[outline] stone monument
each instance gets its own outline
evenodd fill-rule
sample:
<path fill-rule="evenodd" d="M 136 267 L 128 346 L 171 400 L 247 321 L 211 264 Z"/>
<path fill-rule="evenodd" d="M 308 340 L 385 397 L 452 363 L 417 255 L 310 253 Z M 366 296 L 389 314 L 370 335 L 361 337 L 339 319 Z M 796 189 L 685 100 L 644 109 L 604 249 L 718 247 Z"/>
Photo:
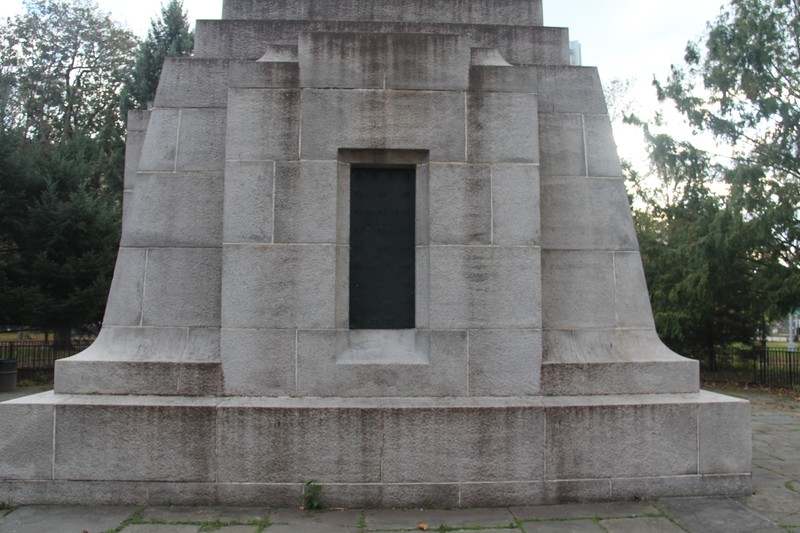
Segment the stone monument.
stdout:
<path fill-rule="evenodd" d="M 711 494 L 743 494 L 751 490 L 749 403 L 698 390 L 698 364 L 668 351 L 656 334 L 622 174 L 597 69 L 569 66 L 567 29 L 543 27 L 541 0 L 224 0 L 222 20 L 197 22 L 194 57 L 166 60 L 153 108 L 130 115 L 122 240 L 102 331 L 89 350 L 57 363 L 55 392 L 0 404 L 0 500 L 15 504 L 56 503 L 298 505 L 305 481 L 318 480 L 326 506 L 501 505 Z"/>

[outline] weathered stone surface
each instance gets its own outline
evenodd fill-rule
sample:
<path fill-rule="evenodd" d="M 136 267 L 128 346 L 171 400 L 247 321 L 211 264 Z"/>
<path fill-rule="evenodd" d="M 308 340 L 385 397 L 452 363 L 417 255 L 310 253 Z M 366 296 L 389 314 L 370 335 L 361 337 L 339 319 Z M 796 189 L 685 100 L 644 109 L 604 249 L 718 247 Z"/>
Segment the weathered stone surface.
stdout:
<path fill-rule="evenodd" d="M 519 93 L 469 93 L 467 98 L 468 110 L 467 153 L 470 162 L 494 162 L 539 163 L 538 138 L 539 134 L 538 111 L 535 94 Z"/>
<path fill-rule="evenodd" d="M 296 392 L 296 333 L 292 330 L 269 330 L 259 329 L 255 330 L 223 329 L 221 335 L 221 354 L 225 393 L 229 395 L 254 396 L 290 396 Z"/>
<path fill-rule="evenodd" d="M 542 177 L 587 176 L 587 168 L 583 122 L 583 115 L 569 114 L 539 113 L 539 118 L 540 169 Z"/>
<path fill-rule="evenodd" d="M 543 471 L 543 457 L 540 451 L 544 445 L 543 414 L 540 410 L 523 408 L 502 410 L 461 408 L 457 409 L 418 408 L 414 409 L 387 409 L 383 419 L 384 442 L 382 478 L 385 482 L 500 481 L 522 481 L 541 478 Z M 441 439 L 446 434 L 447 445 L 443 447 Z"/>
<path fill-rule="evenodd" d="M 273 217 L 273 185 L 275 166 L 274 161 L 228 161 L 226 164 L 224 190 L 223 227 L 223 239 L 225 243 L 269 243 L 273 241 Z"/>
<path fill-rule="evenodd" d="M 601 477 L 616 478 L 697 474 L 697 408 L 690 404 L 680 405 L 632 405 L 599 407 L 592 409 L 581 407 L 552 407 L 547 409 L 547 427 L 546 458 L 548 479 L 580 479 Z"/>
<path fill-rule="evenodd" d="M 53 405 L 48 402 L 13 403 L 14 401 L 0 404 L 0 425 L 3 429 L 3 437 L 0 441 L 0 479 L 13 479 L 34 480 L 53 479 L 53 422 L 55 414 Z"/>
<path fill-rule="evenodd" d="M 223 173 L 182 173 L 154 173 L 143 174 L 138 177 L 132 204 L 125 205 L 129 215 L 121 242 L 122 247 L 196 247 L 219 246 L 222 240 L 223 192 Z"/>
<path fill-rule="evenodd" d="M 280 163 L 276 164 L 275 189 L 275 243 L 336 243 L 337 235 L 337 164 L 333 162 L 305 162 Z"/>
<path fill-rule="evenodd" d="M 176 158 L 180 118 L 180 109 L 155 109 L 151 113 L 139 164 L 139 172 L 174 172 L 176 168 Z"/>
<path fill-rule="evenodd" d="M 540 302 L 540 256 L 538 248 L 528 247 L 487 247 L 435 246 L 430 249 L 430 321 L 432 328 L 539 328 L 541 323 Z"/>
<path fill-rule="evenodd" d="M 540 241 L 540 201 L 539 168 L 533 165 L 492 165 L 492 243 L 502 245 L 539 245 Z"/>
<path fill-rule="evenodd" d="M 222 172 L 224 168 L 226 145 L 225 137 L 227 113 L 225 109 L 182 109 L 180 113 L 180 125 L 177 150 L 176 171 L 185 171 L 206 172 L 217 171 Z"/>
<path fill-rule="evenodd" d="M 142 325 L 163 326 L 219 326 L 220 312 L 221 254 L 220 248 L 153 248 L 148 250 L 142 317 Z"/>
<path fill-rule="evenodd" d="M 361 91 L 308 89 L 303 91 L 302 119 L 304 124 L 314 124 L 314 127 L 304 129 L 302 138 L 301 159 L 335 160 L 340 147 L 371 149 L 430 149 L 430 161 L 463 162 L 465 157 L 464 106 L 464 94 L 443 91 L 439 92 L 389 90 L 385 91 Z"/>
<path fill-rule="evenodd" d="M 298 335 L 297 358 L 298 394 L 305 396 L 345 396 L 365 397 L 388 396 L 462 396 L 467 394 L 466 374 L 467 364 L 467 334 L 461 331 L 420 331 L 412 334 L 414 345 L 410 349 L 418 352 L 409 354 L 409 347 L 399 343 L 372 354 L 367 353 L 355 362 L 348 362 L 347 356 L 352 346 L 350 338 L 353 332 L 340 331 L 301 331 Z M 382 358 L 370 361 L 369 356 Z"/>
<path fill-rule="evenodd" d="M 301 483 L 314 479 L 329 482 L 376 482 L 381 480 L 380 410 L 352 409 L 274 409 L 230 406 L 221 409 L 219 415 L 219 480 L 225 482 L 290 482 Z"/>
<path fill-rule="evenodd" d="M 541 366 L 541 332 L 536 330 L 474 330 L 469 333 L 469 393 L 476 396 L 524 396 L 537 394 L 539 390 L 539 381 Z"/>
<path fill-rule="evenodd" d="M 483 165 L 443 164 L 431 164 L 430 169 L 430 240 L 432 244 L 490 244 L 492 225 L 492 194 L 491 167 Z"/>
<path fill-rule="evenodd" d="M 513 64 L 569 65 L 568 31 L 564 28 L 556 28 L 521 26 L 488 26 L 484 25 L 393 22 L 302 20 L 224 20 L 220 21 L 198 21 L 194 53 L 196 58 L 231 58 L 256 60 L 262 57 L 267 43 L 281 45 L 297 45 L 298 33 L 311 32 L 367 33 L 404 33 L 465 35 L 471 47 L 497 49 L 506 60 Z"/>
<path fill-rule="evenodd" d="M 228 87 L 228 72 L 230 61 L 222 59 L 204 59 L 169 57 L 164 61 L 154 103 L 156 108 L 221 108 L 226 106 Z"/>
<path fill-rule="evenodd" d="M 117 258 L 113 279 L 105 312 L 103 324 L 109 326 L 117 325 L 126 326 L 137 326 L 141 324 L 142 302 L 147 250 L 143 249 L 120 247 Z"/>
<path fill-rule="evenodd" d="M 227 245 L 224 252 L 223 326 L 230 328 L 333 328 L 335 324 L 335 296 L 334 292 L 335 246 L 328 245 Z"/>
<path fill-rule="evenodd" d="M 752 443 L 750 421 L 750 404 L 744 401 L 736 401 L 719 395 L 719 403 L 712 401 L 699 405 L 699 468 L 701 474 L 717 474 L 746 473 L 751 471 Z"/>
<path fill-rule="evenodd" d="M 148 406 L 134 405 L 109 406 L 93 405 L 61 405 L 56 408 L 56 430 L 54 473 L 56 479 L 119 480 L 124 463 L 124 479 L 132 481 L 142 480 L 179 481 L 210 481 L 214 480 L 215 412 L 211 407 L 174 405 Z M 102 448 L 103 454 L 97 453 Z"/>
<path fill-rule="evenodd" d="M 237 88 L 230 89 L 228 99 L 226 145 L 226 159 L 244 161 L 266 161 L 295 159 L 298 152 L 300 121 L 300 92 L 293 90 L 269 89 L 249 89 Z"/>
<path fill-rule="evenodd" d="M 544 328 L 564 329 L 607 328 L 615 326 L 616 322 L 613 254 L 604 252 L 577 251 L 569 252 L 542 250 L 542 302 L 543 322 Z"/>
<path fill-rule="evenodd" d="M 546 177 L 542 180 L 541 189 L 542 198 L 541 207 L 542 246 L 548 249 L 599 250 L 614 250 L 633 251 L 638 249 L 637 239 L 630 212 L 624 180 L 620 179 L 590 179 L 569 177 L 563 178 Z"/>

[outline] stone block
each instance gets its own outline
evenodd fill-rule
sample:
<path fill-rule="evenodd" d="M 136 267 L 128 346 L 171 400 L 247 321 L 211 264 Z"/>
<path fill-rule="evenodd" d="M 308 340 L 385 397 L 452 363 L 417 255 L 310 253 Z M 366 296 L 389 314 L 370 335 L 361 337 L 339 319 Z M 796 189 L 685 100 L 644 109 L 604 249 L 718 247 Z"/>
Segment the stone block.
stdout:
<path fill-rule="evenodd" d="M 323 160 L 336 160 L 339 147 L 367 149 L 430 149 L 430 161 L 464 161 L 465 140 L 464 123 L 464 94 L 459 92 L 393 91 L 373 90 L 360 91 L 307 89 L 303 91 L 303 114 L 302 159 Z"/>
<path fill-rule="evenodd" d="M 31 482 L 26 481 L 10 482 L 0 482 L 0 492 L 4 494 L 4 500 L 7 504 L 15 506 L 36 505 L 91 505 L 106 506 L 135 505 L 140 506 L 147 504 L 147 488 L 144 483 L 131 482 L 65 481 Z M 81 528 L 86 525 L 86 516 L 82 515 Z M 35 511 L 40 510 L 35 508 L 29 508 Z"/>
<path fill-rule="evenodd" d="M 574 113 L 608 115 L 608 111 L 602 86 L 597 68 L 593 67 L 561 66 L 541 67 L 552 71 L 555 79 L 552 95 L 553 109 L 547 112 L 564 113 Z"/>
<path fill-rule="evenodd" d="M 616 305 L 618 322 L 621 327 L 638 327 L 655 328 L 652 310 L 648 295 L 647 284 L 644 273 L 640 252 L 614 252 L 614 259 Z"/>
<path fill-rule="evenodd" d="M 699 466 L 701 474 L 745 474 L 752 470 L 751 408 L 749 402 L 706 393 L 710 400 L 699 405 Z"/>
<path fill-rule="evenodd" d="M 623 478 L 611 480 L 612 498 L 618 500 L 652 500 L 672 496 L 692 497 L 714 495 L 752 495 L 751 478 L 749 474 L 738 474 L 736 475 L 724 475 L 657 477 Z"/>
<path fill-rule="evenodd" d="M 541 323 L 540 251 L 536 247 L 487 247 L 437 246 L 430 249 L 430 322 L 433 329 L 469 328 L 473 329 L 512 328 L 539 328 Z"/>
<path fill-rule="evenodd" d="M 154 109 L 151 114 L 139 164 L 139 172 L 174 172 L 176 168 L 176 158 L 180 120 L 180 109 Z"/>
<path fill-rule="evenodd" d="M 181 109 L 180 126 L 178 141 L 176 171 L 220 172 L 224 170 L 226 143 L 225 139 L 227 114 L 226 109 Z"/>
<path fill-rule="evenodd" d="M 121 239 L 121 245 L 129 247 L 207 247 L 220 246 L 222 241 L 223 173 L 192 173 L 162 174 L 152 173 L 140 175 L 131 203 L 126 208 L 128 212 L 126 230 Z"/>
<path fill-rule="evenodd" d="M 612 129 L 610 119 L 607 115 L 583 115 L 586 147 L 586 156 L 588 175 L 598 177 L 623 177 L 622 170 Z"/>
<path fill-rule="evenodd" d="M 298 88 L 300 84 L 300 72 L 298 63 L 294 60 L 290 62 L 232 61 L 229 66 L 228 85 L 231 88 Z"/>
<path fill-rule="evenodd" d="M 539 132 L 537 103 L 535 94 L 517 93 L 468 93 L 467 101 L 468 109 L 467 155 L 470 162 L 494 162 L 539 163 L 539 146 L 538 142 Z"/>
<path fill-rule="evenodd" d="M 54 469 L 56 479 L 104 480 L 119 480 L 122 475 L 126 481 L 214 481 L 215 427 L 215 408 L 198 405 L 102 405 L 102 398 L 94 402 L 58 406 L 56 411 L 55 440 L 56 451 Z"/>
<path fill-rule="evenodd" d="M 103 325 L 137 326 L 141 324 L 143 291 L 147 251 L 143 249 L 120 247 L 118 254 L 113 279 L 106 307 Z"/>
<path fill-rule="evenodd" d="M 480 508 L 493 507 L 506 507 L 510 505 L 535 505 L 543 502 L 544 483 L 537 481 L 530 482 L 498 483 L 467 483 L 461 484 L 460 506 Z M 506 524 L 515 521 L 511 518 Z"/>
<path fill-rule="evenodd" d="M 223 19 L 254 19 L 291 20 L 304 19 L 327 20 L 387 20 L 409 22 L 418 22 L 519 25 L 542 26 L 542 1 L 518 0 L 499 2 L 492 0 L 483 0 L 473 1 L 466 5 L 458 0 L 419 0 L 401 5 L 391 0 L 350 0 L 333 4 L 320 0 L 282 0 L 266 3 L 249 0 L 226 0 L 223 5 Z"/>
<path fill-rule="evenodd" d="M 230 505 L 260 507 L 268 503 L 276 508 L 282 508 L 297 507 L 302 501 L 304 487 L 303 483 L 217 483 L 217 500 L 220 505 Z"/>
<path fill-rule="evenodd" d="M 227 86 L 229 61 L 222 59 L 199 59 L 183 57 L 166 57 L 162 69 L 154 104 L 158 108 L 222 108 L 226 106 L 227 100 Z"/>
<path fill-rule="evenodd" d="M 381 412 L 377 409 L 345 408 L 328 409 L 320 408 L 263 408 L 226 405 L 219 409 L 218 445 L 218 480 L 224 482 L 264 482 L 303 483 L 312 479 L 328 482 L 352 482 L 367 483 L 381 481 Z"/>
<path fill-rule="evenodd" d="M 220 362 L 220 330 L 215 327 L 211 328 L 189 328 L 187 333 L 186 346 L 181 358 L 182 361 L 203 362 Z"/>
<path fill-rule="evenodd" d="M 300 123 L 300 93 L 295 90 L 269 89 L 230 89 L 228 100 L 228 117 L 226 155 L 227 160 L 259 161 L 286 160 L 295 159 L 298 152 Z"/>
<path fill-rule="evenodd" d="M 365 353 L 361 358 L 351 352 L 358 348 L 352 336 L 361 332 L 340 331 L 300 331 L 298 336 L 297 357 L 297 372 L 298 394 L 305 396 L 385 397 L 425 396 L 429 397 L 462 396 L 467 393 L 466 375 L 467 363 L 467 334 L 462 331 L 410 331 L 412 347 L 398 342 L 375 354 Z M 368 360 L 369 356 L 376 357 L 373 361 Z M 387 336 L 390 331 L 380 331 Z M 409 355 L 409 350 L 417 352 Z"/>
<path fill-rule="evenodd" d="M 147 505 L 173 506 L 190 505 L 197 513 L 192 516 L 193 520 L 204 521 L 213 521 L 206 515 L 199 515 L 199 510 L 196 506 L 217 504 L 216 483 L 177 482 L 155 483 L 146 483 L 147 493 Z"/>
<path fill-rule="evenodd" d="M 526 396 L 538 394 L 541 363 L 541 332 L 533 330 L 475 330 L 469 332 L 469 393 L 475 396 Z"/>
<path fill-rule="evenodd" d="M 135 184 L 141 156 L 146 136 L 146 131 L 129 130 L 127 132 L 125 147 L 124 190 L 128 191 L 133 189 Z"/>
<path fill-rule="evenodd" d="M 567 28 L 557 28 L 522 26 L 491 26 L 420 22 L 296 20 L 237 20 L 197 21 L 194 58 L 224 58 L 257 60 L 264 55 L 266 44 L 296 46 L 298 34 L 306 32 L 371 33 L 403 33 L 464 35 L 468 38 L 470 46 L 480 48 L 496 48 L 509 63 L 521 65 L 569 65 L 568 32 Z"/>
<path fill-rule="evenodd" d="M 687 404 L 603 405 L 548 406 L 546 413 L 547 418 L 546 457 L 548 479 L 576 479 L 690 475 L 697 473 L 697 406 Z"/>
<path fill-rule="evenodd" d="M 492 209 L 491 167 L 483 165 L 443 164 L 431 164 L 430 169 L 429 191 L 430 197 L 430 241 L 434 244 L 491 244 Z"/>
<path fill-rule="evenodd" d="M 582 115 L 566 114 L 539 113 L 539 143 L 541 155 L 540 170 L 542 177 L 561 176 L 587 176 L 587 168 Z"/>
<path fill-rule="evenodd" d="M 333 328 L 335 324 L 335 272 L 336 260 L 335 245 L 230 245 L 225 247 L 224 262 L 223 326 L 230 328 Z"/>
<path fill-rule="evenodd" d="M 383 416 L 384 443 L 382 477 L 385 483 L 413 482 L 528 481 L 543 478 L 544 417 L 541 409 L 520 407 L 500 409 L 462 408 L 418 408 L 413 410 L 387 407 Z M 442 435 L 446 435 L 447 446 L 441 444 Z"/>
<path fill-rule="evenodd" d="M 548 249 L 603 250 L 622 250 L 629 251 L 638 249 L 637 237 L 631 216 L 624 179 L 593 179 L 569 178 L 543 178 L 541 188 L 542 200 L 541 204 L 542 246 Z"/>
<path fill-rule="evenodd" d="M 453 35 L 394 34 L 388 37 L 389 48 L 385 82 L 385 88 L 421 90 L 465 90 L 468 86 L 470 55 L 468 42 L 460 37 Z"/>
<path fill-rule="evenodd" d="M 492 244 L 534 246 L 540 243 L 540 196 L 539 167 L 531 165 L 492 165 Z"/>
<path fill-rule="evenodd" d="M 3 429 L 3 437 L 0 441 L 0 480 L 48 480 L 53 478 L 53 440 L 54 406 L 40 395 L 9 402 L 0 403 L 0 425 Z M 7 502 L 6 497 L 1 500 Z"/>
<path fill-rule="evenodd" d="M 605 395 L 614 394 L 697 393 L 699 380 L 697 362 L 690 360 L 658 361 L 591 361 L 597 355 L 590 352 L 583 352 L 576 355 L 586 362 L 564 363 L 545 363 L 541 369 L 542 394 L 550 396 Z M 633 355 L 643 357 L 650 355 L 646 352 Z"/>
<path fill-rule="evenodd" d="M 290 396 L 296 393 L 296 334 L 294 330 L 241 330 L 223 329 L 221 333 L 221 353 L 225 393 L 229 395 L 248 396 Z"/>
<path fill-rule="evenodd" d="M 275 181 L 275 243 L 335 243 L 337 238 L 337 162 L 290 162 L 292 163 L 277 163 Z"/>
<path fill-rule="evenodd" d="M 143 302 L 142 325 L 163 326 L 219 326 L 220 314 L 221 252 L 219 248 L 155 248 L 148 250 L 146 275 Z"/>
<path fill-rule="evenodd" d="M 469 72 L 469 90 L 475 92 L 499 92 L 522 93 L 536 93 L 538 85 L 537 78 L 537 68 L 532 66 L 471 65 Z"/>
<path fill-rule="evenodd" d="M 225 243 L 269 243 L 273 241 L 273 200 L 275 163 L 271 161 L 227 161 L 225 170 L 223 239 Z"/>
<path fill-rule="evenodd" d="M 305 87 L 330 88 L 384 88 L 386 81 L 386 67 L 389 55 L 388 36 L 380 34 L 332 33 L 301 33 L 298 42 L 298 57 L 300 68 L 300 86 Z"/>
<path fill-rule="evenodd" d="M 542 255 L 542 291 L 543 327 L 549 329 L 609 328 L 616 326 L 613 254 L 604 252 L 578 251 L 563 251 L 543 250 Z"/>

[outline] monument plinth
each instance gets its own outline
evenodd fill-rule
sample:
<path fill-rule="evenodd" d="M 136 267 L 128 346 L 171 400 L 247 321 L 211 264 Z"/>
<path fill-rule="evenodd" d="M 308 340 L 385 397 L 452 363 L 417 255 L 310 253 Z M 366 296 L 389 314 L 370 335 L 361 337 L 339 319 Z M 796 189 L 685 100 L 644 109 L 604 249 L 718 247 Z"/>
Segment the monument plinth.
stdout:
<path fill-rule="evenodd" d="M 0 490 L 8 503 L 193 503 L 297 505 L 307 480 L 323 485 L 323 502 L 330 506 L 503 505 L 749 492 L 751 451 L 748 403 L 698 390 L 698 364 L 668 351 L 656 334 L 623 178 L 597 69 L 568 66 L 568 30 L 543 27 L 540 0 L 224 0 L 223 20 L 198 22 L 194 58 L 166 60 L 153 109 L 130 115 L 122 241 L 102 331 L 89 350 L 57 363 L 55 392 L 0 404 Z"/>

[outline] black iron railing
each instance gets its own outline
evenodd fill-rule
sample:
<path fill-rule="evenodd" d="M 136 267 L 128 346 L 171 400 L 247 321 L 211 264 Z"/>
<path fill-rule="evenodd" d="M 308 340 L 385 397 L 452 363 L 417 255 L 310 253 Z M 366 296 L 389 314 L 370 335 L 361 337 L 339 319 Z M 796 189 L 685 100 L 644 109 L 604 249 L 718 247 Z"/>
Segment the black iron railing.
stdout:
<path fill-rule="evenodd" d="M 52 342 L 38 341 L 0 341 L 0 359 L 12 359 L 17 361 L 17 368 L 21 370 L 49 370 L 53 368 L 56 360 L 71 356 L 87 348 L 94 341 L 88 340 L 74 340 L 68 345 L 58 345 Z"/>
<path fill-rule="evenodd" d="M 713 354 L 706 354 L 698 358 L 701 363 L 701 376 L 706 379 L 718 381 L 726 381 L 789 389 L 800 387 L 800 351 L 790 351 L 786 349 L 774 348 L 737 348 L 730 347 L 717 349 Z"/>

